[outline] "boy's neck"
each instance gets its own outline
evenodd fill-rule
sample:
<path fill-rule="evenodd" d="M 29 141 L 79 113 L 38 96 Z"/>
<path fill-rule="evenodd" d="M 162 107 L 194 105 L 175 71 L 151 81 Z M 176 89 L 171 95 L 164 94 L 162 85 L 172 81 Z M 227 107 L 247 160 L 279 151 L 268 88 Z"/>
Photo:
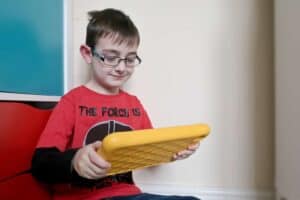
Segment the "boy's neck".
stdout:
<path fill-rule="evenodd" d="M 107 95 L 114 95 L 119 94 L 120 90 L 120 88 L 114 88 L 108 89 L 99 85 L 99 84 L 92 80 L 91 80 L 87 82 L 84 86 L 91 90 L 96 92 L 97 93 Z"/>

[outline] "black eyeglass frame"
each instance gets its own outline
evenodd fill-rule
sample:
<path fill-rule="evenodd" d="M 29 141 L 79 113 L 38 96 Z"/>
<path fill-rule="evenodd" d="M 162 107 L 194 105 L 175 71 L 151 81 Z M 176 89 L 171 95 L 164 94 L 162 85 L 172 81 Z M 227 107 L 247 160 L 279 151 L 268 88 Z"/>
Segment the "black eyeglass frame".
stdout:
<path fill-rule="evenodd" d="M 92 55 L 97 58 L 104 64 L 111 67 L 117 67 L 121 62 L 122 61 L 124 60 L 125 64 L 126 67 L 131 68 L 135 67 L 141 64 L 142 60 L 141 59 L 137 54 L 135 59 L 137 59 L 138 63 L 134 65 L 128 65 L 128 58 L 123 58 L 116 56 L 114 57 L 118 59 L 116 64 L 114 65 L 109 64 L 105 62 L 106 56 L 101 53 L 96 52 L 96 50 L 92 50 Z"/>

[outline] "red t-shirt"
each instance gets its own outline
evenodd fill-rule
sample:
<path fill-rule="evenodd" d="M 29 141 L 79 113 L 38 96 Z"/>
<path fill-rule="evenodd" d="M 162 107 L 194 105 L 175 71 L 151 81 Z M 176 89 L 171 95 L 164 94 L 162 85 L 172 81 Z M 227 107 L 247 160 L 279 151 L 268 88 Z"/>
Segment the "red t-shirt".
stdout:
<path fill-rule="evenodd" d="M 70 148 L 79 148 L 85 145 L 92 143 L 97 140 L 101 140 L 108 134 L 118 131 L 124 131 L 146 129 L 152 128 L 151 122 L 146 112 L 138 99 L 134 96 L 122 91 L 116 95 L 105 95 L 97 93 L 89 89 L 84 86 L 80 86 L 72 90 L 62 97 L 60 101 L 55 108 L 39 140 L 37 147 L 57 147 L 60 151 L 64 151 Z M 119 183 L 115 183 L 110 186 L 95 190 L 86 190 L 83 192 L 78 191 L 70 193 L 60 194 L 55 194 L 55 199 L 99 199 L 111 196 L 118 196 L 136 194 L 141 191 L 133 184 Z"/>

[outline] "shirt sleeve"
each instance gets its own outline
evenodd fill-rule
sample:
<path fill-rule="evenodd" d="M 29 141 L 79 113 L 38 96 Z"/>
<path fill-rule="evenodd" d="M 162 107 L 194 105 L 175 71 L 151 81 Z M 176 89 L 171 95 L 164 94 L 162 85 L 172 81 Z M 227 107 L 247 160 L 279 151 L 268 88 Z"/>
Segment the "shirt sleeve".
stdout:
<path fill-rule="evenodd" d="M 72 181 L 75 177 L 73 172 L 71 163 L 74 156 L 78 149 L 71 149 L 61 152 L 55 147 L 49 148 L 37 148 L 34 153 L 32 160 L 32 164 L 31 171 L 32 175 L 42 182 L 49 183 L 68 183 Z"/>
<path fill-rule="evenodd" d="M 75 106 L 73 102 L 72 103 L 72 98 L 68 96 L 64 96 L 56 106 L 53 111 L 48 121 L 46 126 L 41 135 L 37 145 L 37 148 L 45 148 L 54 147 L 58 149 L 62 152 L 65 151 L 71 139 L 73 131 L 75 118 Z"/>

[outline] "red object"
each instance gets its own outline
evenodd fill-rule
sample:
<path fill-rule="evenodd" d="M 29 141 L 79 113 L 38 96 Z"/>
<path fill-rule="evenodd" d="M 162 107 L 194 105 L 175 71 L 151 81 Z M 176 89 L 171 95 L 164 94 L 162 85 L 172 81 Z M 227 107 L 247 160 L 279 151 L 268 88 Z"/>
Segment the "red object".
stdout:
<path fill-rule="evenodd" d="M 22 199 L 39 200 L 48 200 L 52 199 L 47 187 L 37 182 L 29 173 L 27 174 L 20 175 L 0 182 L 0 199 L 7 200 L 18 200 Z"/>
<path fill-rule="evenodd" d="M 0 158 L 1 162 L 0 175 L 0 199 L 8 199 L 12 200 L 17 199 L 51 199 L 51 195 L 45 186 L 37 182 L 31 175 L 29 171 L 31 167 L 31 160 L 39 138 L 48 120 L 51 110 L 41 110 L 22 103 L 6 102 L 0 102 Z"/>

